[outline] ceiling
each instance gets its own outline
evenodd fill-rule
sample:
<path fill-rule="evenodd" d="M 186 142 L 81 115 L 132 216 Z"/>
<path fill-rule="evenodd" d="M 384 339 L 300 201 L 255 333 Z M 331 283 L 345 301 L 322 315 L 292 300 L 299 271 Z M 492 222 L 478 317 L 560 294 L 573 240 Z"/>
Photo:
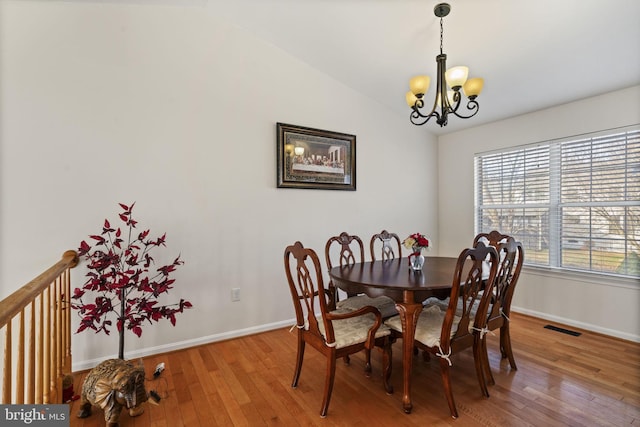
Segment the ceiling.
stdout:
<path fill-rule="evenodd" d="M 640 84 L 640 0 L 449 0 L 451 12 L 444 20 L 444 49 L 448 66 L 468 65 L 471 77 L 484 77 L 486 86 L 478 99 L 480 106 L 477 116 L 467 120 L 452 117 L 446 127 L 441 128 L 432 120 L 421 128 L 439 135 Z M 405 101 L 409 78 L 418 73 L 432 76 L 432 84 L 426 97 L 428 106 L 434 100 L 435 57 L 439 52 L 440 36 L 439 19 L 432 13 L 437 0 L 209 0 L 208 4 L 216 14 L 287 52 L 400 115 L 406 116 L 408 126 L 410 110 Z"/>

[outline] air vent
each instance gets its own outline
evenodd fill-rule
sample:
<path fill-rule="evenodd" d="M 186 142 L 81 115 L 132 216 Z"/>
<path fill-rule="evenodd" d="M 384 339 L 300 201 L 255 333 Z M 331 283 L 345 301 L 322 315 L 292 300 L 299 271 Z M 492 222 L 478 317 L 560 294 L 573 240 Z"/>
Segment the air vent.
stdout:
<path fill-rule="evenodd" d="M 578 332 L 559 327 L 551 325 L 547 325 L 543 328 L 570 335 L 575 336 L 580 336 L 581 334 L 582 333 Z"/>

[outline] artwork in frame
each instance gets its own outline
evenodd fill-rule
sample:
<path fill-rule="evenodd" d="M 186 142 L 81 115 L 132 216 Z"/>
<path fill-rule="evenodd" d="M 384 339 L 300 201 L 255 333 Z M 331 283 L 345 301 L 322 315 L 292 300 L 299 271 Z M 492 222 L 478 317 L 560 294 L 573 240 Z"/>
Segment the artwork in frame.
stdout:
<path fill-rule="evenodd" d="M 284 188 L 323 189 L 356 191 L 356 136 L 349 134 L 310 128 L 281 123 L 277 123 L 277 188 Z"/>

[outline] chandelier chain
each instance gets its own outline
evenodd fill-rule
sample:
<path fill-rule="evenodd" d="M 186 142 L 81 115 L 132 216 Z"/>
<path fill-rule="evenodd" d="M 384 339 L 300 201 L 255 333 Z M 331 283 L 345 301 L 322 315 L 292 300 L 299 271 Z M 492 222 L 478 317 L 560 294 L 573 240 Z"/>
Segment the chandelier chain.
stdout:
<path fill-rule="evenodd" d="M 443 54 L 443 19 L 441 16 L 440 21 L 440 54 Z"/>

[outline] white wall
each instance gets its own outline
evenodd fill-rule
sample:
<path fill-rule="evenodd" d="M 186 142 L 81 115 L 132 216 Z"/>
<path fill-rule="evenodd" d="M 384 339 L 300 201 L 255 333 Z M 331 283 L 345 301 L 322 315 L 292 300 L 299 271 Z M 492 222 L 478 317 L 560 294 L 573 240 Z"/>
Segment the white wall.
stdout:
<path fill-rule="evenodd" d="M 441 255 L 456 255 L 460 248 L 469 243 L 469 236 L 474 235 L 474 191 L 473 160 L 474 154 L 495 149 L 538 142 L 633 124 L 640 123 L 640 85 L 631 88 L 528 114 L 439 137 L 439 230 Z M 516 290 L 513 310 L 587 329 L 640 342 L 640 284 L 636 282 L 587 277 L 525 268 Z"/>
<path fill-rule="evenodd" d="M 167 321 L 144 327 L 141 340 L 128 334 L 124 357 L 133 357 L 287 324 L 294 316 L 283 270 L 282 254 L 286 245 L 298 240 L 322 253 L 327 238 L 344 230 L 367 238 L 385 228 L 403 236 L 419 231 L 431 235 L 437 245 L 437 150 L 435 138 L 379 105 L 246 32 L 220 21 L 212 4 L 190 1 L 187 6 L 148 3 L 29 1 L 0 1 L 0 169 L 0 298 L 5 297 L 55 262 L 65 250 L 77 248 L 81 240 L 100 232 L 105 217 L 116 221 L 119 203 L 137 202 L 134 213 L 141 226 L 156 234 L 167 233 L 167 249 L 156 254 L 158 264 L 170 261 L 180 252 L 186 263 L 176 273 L 177 282 L 167 301 L 190 300 L 195 308 L 179 316 L 175 328 Z M 277 121 L 357 135 L 357 192 L 276 189 L 276 125 Z M 84 332 L 73 336 L 74 369 L 82 369 L 117 353 L 117 337 Z M 82 265 L 73 270 L 72 282 L 80 287 L 86 271 Z M 230 289 L 241 288 L 241 302 L 230 302 Z"/>

